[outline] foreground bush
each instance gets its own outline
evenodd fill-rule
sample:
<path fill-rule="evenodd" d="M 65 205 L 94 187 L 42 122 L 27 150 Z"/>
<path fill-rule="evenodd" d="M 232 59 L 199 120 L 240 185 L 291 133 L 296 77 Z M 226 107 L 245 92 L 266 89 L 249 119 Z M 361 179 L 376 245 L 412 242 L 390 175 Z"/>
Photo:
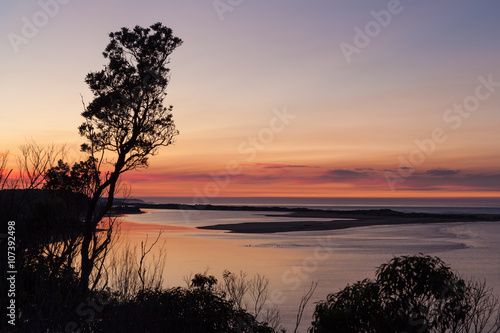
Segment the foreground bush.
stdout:
<path fill-rule="evenodd" d="M 500 332 L 500 310 L 498 300 L 484 283 L 464 280 L 451 271 L 440 258 L 421 255 L 411 256 L 395 257 L 386 264 L 381 265 L 377 271 L 375 281 L 364 280 L 349 286 L 337 293 L 328 295 L 327 300 L 317 303 L 310 333 L 334 332 Z"/>
<path fill-rule="evenodd" d="M 275 331 L 265 324 L 258 323 L 253 316 L 244 310 L 235 310 L 232 302 L 227 300 L 222 293 L 211 287 L 217 282 L 213 277 L 203 277 L 203 279 L 199 275 L 197 280 L 194 279 L 190 288 L 183 288 L 179 287 L 166 290 L 144 290 L 127 300 L 114 299 L 103 308 L 102 314 L 93 329 L 98 332 L 164 332 L 187 333 L 207 333 L 234 332 L 271 333 Z M 202 283 L 198 283 L 201 279 Z"/>

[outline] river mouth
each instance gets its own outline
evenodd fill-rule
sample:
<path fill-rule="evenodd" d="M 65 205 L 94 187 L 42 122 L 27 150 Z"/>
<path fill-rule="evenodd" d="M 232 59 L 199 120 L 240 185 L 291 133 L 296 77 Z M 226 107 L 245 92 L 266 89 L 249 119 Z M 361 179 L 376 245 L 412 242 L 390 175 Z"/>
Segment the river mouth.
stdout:
<path fill-rule="evenodd" d="M 117 249 L 126 244 L 138 246 L 147 238 L 150 245 L 159 231 L 164 230 L 157 245 L 163 244 L 166 252 L 164 274 L 164 287 L 186 286 L 185 280 L 188 275 L 207 271 L 221 281 L 223 271 L 228 270 L 235 273 L 244 272 L 250 277 L 256 274 L 262 274 L 269 278 L 271 290 L 284 296 L 277 300 L 283 323 L 288 329 L 294 321 L 301 297 L 312 281 L 319 281 L 317 289 L 305 311 L 302 331 L 307 329 L 314 307 L 314 302 L 325 299 L 328 294 L 339 290 L 348 284 L 367 278 L 373 278 L 377 267 L 398 255 L 411 255 L 422 253 L 437 256 L 446 262 L 452 269 L 465 276 L 486 279 L 488 286 L 493 287 L 497 294 L 500 290 L 500 241 L 495 238 L 500 232 L 500 223 L 480 222 L 380 225 L 334 230 L 283 232 L 258 234 L 244 233 L 229 233 L 223 230 L 203 230 L 196 227 L 213 224 L 228 224 L 243 221 L 263 222 L 268 217 L 249 212 L 206 212 L 186 223 L 179 211 L 152 210 L 146 214 L 125 216 L 123 226 L 130 226 L 128 231 L 123 231 Z"/>

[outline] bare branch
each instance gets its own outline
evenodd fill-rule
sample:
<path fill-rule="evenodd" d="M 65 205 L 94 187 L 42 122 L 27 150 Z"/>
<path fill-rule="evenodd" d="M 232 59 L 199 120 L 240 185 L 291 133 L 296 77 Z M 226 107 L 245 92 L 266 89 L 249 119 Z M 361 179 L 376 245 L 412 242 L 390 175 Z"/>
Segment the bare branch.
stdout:
<path fill-rule="evenodd" d="M 296 319 L 296 325 L 294 331 L 294 333 L 296 333 L 301 321 L 305 307 L 314 293 L 318 284 L 319 283 L 313 281 L 308 291 L 303 295 L 299 304 L 299 307 Z"/>

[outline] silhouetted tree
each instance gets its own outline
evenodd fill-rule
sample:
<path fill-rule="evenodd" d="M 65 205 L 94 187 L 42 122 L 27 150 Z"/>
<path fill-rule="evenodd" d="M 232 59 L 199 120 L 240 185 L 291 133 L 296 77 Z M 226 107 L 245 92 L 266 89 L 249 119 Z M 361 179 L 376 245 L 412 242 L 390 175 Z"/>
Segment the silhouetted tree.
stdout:
<path fill-rule="evenodd" d="M 32 189 L 40 189 L 44 182 L 44 176 L 47 170 L 53 166 L 58 159 L 59 156 L 65 156 L 65 147 L 58 148 L 54 145 L 40 145 L 33 140 L 28 140 L 26 144 L 19 146 L 20 152 L 16 159 L 19 173 L 17 178 L 11 186 L 11 188 Z"/>
<path fill-rule="evenodd" d="M 68 164 L 64 162 L 60 159 L 57 166 L 50 168 L 45 174 L 45 184 L 43 185 L 43 189 L 54 191 L 58 190 L 67 191 L 71 190 L 70 172 L 70 168 Z"/>
<path fill-rule="evenodd" d="M 91 156 L 87 160 L 76 163 L 70 168 L 68 163 L 64 163 L 62 159 L 58 161 L 58 165 L 51 168 L 45 173 L 45 183 L 42 188 L 47 190 L 61 192 L 68 192 L 79 193 L 87 195 L 91 195 L 95 185 L 99 180 L 99 176 L 100 172 L 94 168 L 95 162 L 96 162 Z"/>
<path fill-rule="evenodd" d="M 60 193 L 41 189 L 48 170 L 54 170 L 57 159 L 64 157 L 64 147 L 58 148 L 52 145 L 40 145 L 31 140 L 20 147 L 20 152 L 16 159 L 18 169 L 14 172 L 8 170 L 0 171 L 2 182 L 0 190 L 0 232 L 6 231 L 8 221 L 15 221 L 15 249 L 10 249 L 16 256 L 15 265 L 17 270 L 16 279 L 16 327 L 21 332 L 64 331 L 64 325 L 74 313 L 76 307 L 81 300 L 78 294 L 79 281 L 74 258 L 78 258 L 83 213 L 86 212 L 86 196 L 80 193 L 68 192 Z M 7 269 L 5 260 L 0 260 L 0 293 L 6 296 L 9 285 L 6 277 Z M 0 331 L 11 331 L 12 326 L 4 320 L 0 325 Z M 6 169 L 7 155 L 0 155 L 0 169 Z M 7 239 L 0 237 L 1 252 L 6 253 Z M 2 308 L 6 307 L 7 297 L 1 297 L 0 302 Z M 66 169 L 59 163 L 61 171 Z"/>
<path fill-rule="evenodd" d="M 498 332 L 500 328 L 498 299 L 483 284 L 472 281 L 467 282 L 455 274 L 440 258 L 421 255 L 396 257 L 388 263 L 381 265 L 377 271 L 375 281 L 365 280 L 349 286 L 337 293 L 328 295 L 327 300 L 317 303 L 310 333 L 332 332 L 332 328 L 336 332 L 480 332 Z M 486 329 L 489 323 L 490 329 Z"/>
<path fill-rule="evenodd" d="M 1 153 L 0 154 L 0 191 L 6 188 L 7 182 L 12 172 L 12 169 L 7 169 L 8 155 L 8 150 L 7 152 Z"/>
<path fill-rule="evenodd" d="M 178 132 L 175 128 L 171 112 L 173 106 L 165 107 L 163 104 L 169 79 L 169 70 L 166 66 L 169 62 L 169 56 L 177 46 L 181 45 L 182 40 L 172 35 L 172 30 L 157 22 L 149 28 L 136 27 L 132 30 L 124 28 L 109 35 L 111 40 L 103 54 L 108 63 L 103 70 L 88 74 L 85 81 L 89 86 L 94 95 L 93 101 L 88 104 L 82 114 L 86 121 L 79 127 L 80 134 L 89 140 L 81 146 L 83 151 L 88 153 L 92 159 L 92 168 L 99 172 L 103 163 L 110 165 L 110 169 L 94 187 L 85 221 L 85 227 L 81 250 L 81 285 L 83 292 L 87 289 L 95 260 L 107 245 L 106 240 L 98 245 L 94 236 L 98 224 L 112 206 L 119 176 L 126 171 L 148 166 L 148 158 L 157 153 L 158 147 L 172 145 Z"/>

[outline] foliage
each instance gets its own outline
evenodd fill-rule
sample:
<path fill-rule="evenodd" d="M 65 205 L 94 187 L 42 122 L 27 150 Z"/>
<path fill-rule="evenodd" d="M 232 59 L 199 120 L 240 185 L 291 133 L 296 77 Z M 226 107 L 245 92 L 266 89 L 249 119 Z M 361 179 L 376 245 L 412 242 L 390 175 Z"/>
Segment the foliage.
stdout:
<path fill-rule="evenodd" d="M 82 193 L 88 195 L 90 195 L 99 179 L 100 172 L 93 167 L 97 162 L 94 158 L 90 157 L 86 161 L 82 161 L 74 164 L 70 169 L 69 165 L 61 159 L 58 161 L 58 165 L 51 168 L 45 173 L 45 182 L 42 188 L 52 191 Z"/>
<path fill-rule="evenodd" d="M 415 256 L 411 257 L 395 257 L 387 264 L 381 265 L 377 272 L 377 281 L 381 289 L 381 294 L 386 296 L 385 308 L 391 315 L 393 327 L 406 327 L 416 329 L 450 329 L 457 323 L 463 323 L 469 307 L 463 303 L 465 295 L 465 281 L 454 274 L 440 259 L 427 256 Z"/>
<path fill-rule="evenodd" d="M 107 249 L 112 233 L 111 227 L 106 238 L 99 242 L 95 236 L 97 226 L 112 207 L 118 181 L 121 174 L 132 169 L 147 167 L 149 157 L 156 154 L 159 147 L 171 145 L 178 134 L 172 118 L 172 106 L 166 108 L 163 104 L 169 79 L 169 57 L 175 48 L 182 44 L 182 40 L 172 35 L 172 30 L 158 23 L 148 28 L 136 27 L 132 30 L 124 28 L 109 35 L 110 41 L 102 55 L 109 61 L 103 70 L 90 73 L 84 79 L 95 97 L 86 107 L 82 114 L 84 121 L 78 132 L 88 140 L 81 147 L 83 152 L 88 153 L 93 168 L 97 174 L 101 169 L 102 163 L 110 164 L 111 168 L 93 188 L 88 211 L 86 215 L 81 250 L 81 287 L 83 294 L 97 285 L 99 281 L 91 278 L 100 276 L 91 273 L 100 265 L 98 258 L 102 258 Z"/>
<path fill-rule="evenodd" d="M 214 277 L 201 274 L 197 274 L 191 283 L 191 287 L 187 288 L 178 287 L 165 290 L 159 289 L 147 289 L 142 291 L 125 301 L 114 300 L 104 308 L 101 320 L 96 321 L 95 331 L 110 332 L 148 332 L 205 333 L 234 332 L 271 333 L 275 331 L 265 324 L 258 323 L 253 316 L 244 310 L 236 310 L 231 301 L 227 300 L 224 294 L 212 287 L 218 282 Z"/>
<path fill-rule="evenodd" d="M 40 251 L 38 254 L 32 253 L 28 256 L 22 256 L 22 273 L 18 275 L 18 288 L 17 300 L 19 308 L 19 316 L 17 322 L 17 326 L 21 328 L 23 332 L 64 331 L 64 324 L 70 320 L 75 313 L 75 309 L 81 300 L 78 294 L 78 276 L 73 268 L 65 263 L 61 263 L 60 257 L 47 255 Z"/>
<path fill-rule="evenodd" d="M 124 163 L 124 169 L 119 172 L 148 165 L 148 155 L 154 155 L 158 147 L 171 144 L 177 133 L 171 116 L 172 106 L 168 108 L 162 105 L 169 80 L 168 58 L 175 48 L 182 44 L 182 40 L 172 35 L 172 30 L 164 26 L 159 22 L 148 28 L 136 27 L 132 30 L 124 28 L 109 35 L 111 40 L 102 55 L 110 61 L 103 70 L 88 74 L 85 81 L 89 86 L 95 97 L 82 114 L 86 121 L 79 128 L 81 134 L 90 141 L 82 146 L 82 150 L 93 154 L 108 151 L 117 153 L 118 157 L 115 163 Z M 122 157 L 124 161 L 117 161 Z"/>
<path fill-rule="evenodd" d="M 499 314 L 498 300 L 484 288 L 480 290 L 476 282 L 467 282 L 458 276 L 438 258 L 424 255 L 395 257 L 386 264 L 381 265 L 377 271 L 375 281 L 364 280 L 348 286 L 339 292 L 328 295 L 327 300 L 317 303 L 310 333 L 330 332 L 334 326 L 336 332 L 469 332 L 474 323 L 481 322 L 482 329 L 475 332 L 483 332 L 487 322 Z M 479 302 L 472 300 L 480 294 L 483 301 L 481 310 L 473 307 Z M 498 319 L 494 326 L 499 330 Z M 491 316 L 485 318 L 485 312 Z"/>
<path fill-rule="evenodd" d="M 348 286 L 340 292 L 332 295 L 328 295 L 327 301 L 318 303 L 314 314 L 315 320 L 310 332 L 328 332 L 332 327 L 336 327 L 339 332 L 373 332 L 382 331 L 390 326 L 385 320 L 379 298 L 380 290 L 379 285 L 366 279 Z"/>
<path fill-rule="evenodd" d="M 16 283 L 16 305 L 17 311 L 16 326 L 23 332 L 40 332 L 49 330 L 54 331 L 63 331 L 63 325 L 74 313 L 76 307 L 81 298 L 78 294 L 78 275 L 74 267 L 80 241 L 81 223 L 81 216 L 86 206 L 81 204 L 85 197 L 74 193 L 61 197 L 49 191 L 31 189 L 25 190 L 3 190 L 0 199 L 0 211 L 11 212 L 6 215 L 0 214 L 0 223 L 2 230 L 9 220 L 15 221 L 16 230 L 15 234 L 16 246 L 15 251 Z M 6 281 L 8 269 L 5 262 L 0 260 L 0 291 L 3 295 L 7 295 L 8 285 Z M 0 244 L 1 252 L 7 254 L 5 238 L 0 238 Z M 8 299 L 4 296 L 0 300 L 0 305 L 5 308 Z M 3 321 L 0 325 L 0 331 L 8 331 L 8 326 L 3 326 L 7 321 Z"/>
<path fill-rule="evenodd" d="M 67 318 L 74 316 L 79 304 L 91 297 L 106 281 L 99 284 L 100 279 L 108 274 L 104 259 L 109 251 L 116 219 L 107 217 L 117 191 L 119 176 L 129 170 L 148 166 L 148 158 L 157 153 L 159 147 L 171 145 L 178 134 L 171 115 L 172 107 L 163 106 L 169 79 L 168 58 L 173 50 L 183 42 L 168 28 L 157 22 L 149 28 L 136 27 L 132 30 L 125 28 L 109 35 L 111 39 L 103 55 L 109 62 L 103 70 L 88 74 L 85 79 L 95 98 L 83 110 L 84 123 L 79 127 L 79 133 L 87 139 L 81 149 L 89 155 L 86 160 L 70 166 L 63 161 L 65 154 L 64 149 L 58 150 L 53 146 L 41 146 L 32 140 L 22 147 L 17 161 L 19 172 L 16 179 L 12 179 L 12 170 L 6 169 L 8 154 L 0 154 L 0 189 L 10 188 L 6 191 L 0 191 L 0 221 L 2 228 L 10 219 L 17 222 L 16 262 L 20 265 L 18 279 L 21 292 L 17 316 L 21 327 L 27 331 L 60 331 Z M 146 279 L 159 277 L 146 270 L 141 260 L 138 271 L 144 293 L 149 286 Z M 1 260 L 0 291 L 6 295 L 6 270 Z M 2 250 L 6 243 L 0 238 Z M 110 164 L 108 168 L 102 168 L 102 164 Z M 6 303 L 2 297 L 0 306 Z M 76 261 L 79 254 L 82 261 Z"/>

